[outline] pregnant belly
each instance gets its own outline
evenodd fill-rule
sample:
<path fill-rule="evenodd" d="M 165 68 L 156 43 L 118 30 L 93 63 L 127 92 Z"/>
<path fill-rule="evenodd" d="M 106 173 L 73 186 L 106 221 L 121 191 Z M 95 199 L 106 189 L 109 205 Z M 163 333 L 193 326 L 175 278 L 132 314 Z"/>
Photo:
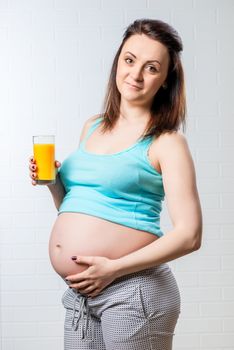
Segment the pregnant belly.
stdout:
<path fill-rule="evenodd" d="M 84 271 L 89 266 L 78 264 L 71 260 L 71 256 L 77 256 L 81 255 L 90 256 L 104 256 L 113 259 L 118 258 L 149 244 L 158 238 L 157 236 L 147 232 L 138 230 L 117 224 L 97 217 L 79 213 L 61 213 L 57 218 L 53 226 L 49 243 L 49 252 L 51 263 L 56 272 L 63 278 L 69 275 Z"/>

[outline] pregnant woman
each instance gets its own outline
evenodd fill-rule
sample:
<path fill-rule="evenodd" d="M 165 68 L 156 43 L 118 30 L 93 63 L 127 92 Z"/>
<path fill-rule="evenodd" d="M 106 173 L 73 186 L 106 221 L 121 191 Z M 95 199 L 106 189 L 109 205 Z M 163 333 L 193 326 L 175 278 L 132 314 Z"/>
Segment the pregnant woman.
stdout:
<path fill-rule="evenodd" d="M 177 32 L 168 24 L 158 20 L 143 19 L 135 21 L 128 26 L 113 62 L 102 114 L 90 117 L 86 122 L 81 134 L 79 147 L 66 158 L 62 164 L 55 162 L 57 169 L 56 184 L 48 186 L 58 212 L 58 216 L 52 230 L 49 246 L 51 262 L 55 270 L 69 286 L 61 299 L 66 310 L 64 344 L 65 350 L 99 349 L 104 350 L 171 350 L 174 331 L 181 309 L 180 293 L 174 276 L 167 262 L 199 249 L 201 244 L 202 228 L 202 216 L 193 161 L 185 137 L 178 129 L 184 123 L 186 108 L 183 70 L 180 57 L 182 42 Z M 172 230 L 164 234 L 160 227 L 160 214 L 165 196 L 173 226 Z M 29 167 L 32 184 L 36 185 L 37 165 L 32 156 Z"/>

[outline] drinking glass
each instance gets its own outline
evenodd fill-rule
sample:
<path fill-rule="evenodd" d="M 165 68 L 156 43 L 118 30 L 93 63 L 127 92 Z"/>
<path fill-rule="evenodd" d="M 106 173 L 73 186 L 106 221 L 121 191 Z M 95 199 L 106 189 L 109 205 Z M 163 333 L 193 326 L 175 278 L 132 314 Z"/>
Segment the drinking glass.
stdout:
<path fill-rule="evenodd" d="M 55 184 L 56 180 L 55 156 L 55 135 L 38 135 L 33 137 L 33 148 L 34 158 L 36 162 L 37 170 L 37 177 L 35 180 L 38 185 L 42 185 Z"/>

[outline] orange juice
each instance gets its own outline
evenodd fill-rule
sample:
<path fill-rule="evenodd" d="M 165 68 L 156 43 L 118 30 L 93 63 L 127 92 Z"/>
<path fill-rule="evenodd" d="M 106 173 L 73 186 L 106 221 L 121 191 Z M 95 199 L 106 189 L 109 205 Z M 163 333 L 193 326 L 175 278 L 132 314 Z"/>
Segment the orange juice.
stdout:
<path fill-rule="evenodd" d="M 55 161 L 55 152 L 54 135 L 43 135 L 41 136 L 33 136 L 33 147 L 34 157 L 37 167 L 37 176 L 36 180 L 37 184 L 48 184 L 55 183 L 56 174 Z"/>

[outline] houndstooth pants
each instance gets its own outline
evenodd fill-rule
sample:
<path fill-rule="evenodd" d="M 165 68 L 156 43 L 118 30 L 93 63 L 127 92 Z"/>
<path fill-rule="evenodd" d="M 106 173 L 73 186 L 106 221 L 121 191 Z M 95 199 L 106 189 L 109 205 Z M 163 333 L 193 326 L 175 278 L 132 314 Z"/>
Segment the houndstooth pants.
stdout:
<path fill-rule="evenodd" d="M 64 350 L 85 350 L 89 349 L 104 350 L 171 350 L 174 331 L 180 312 L 181 301 L 180 294 L 176 280 L 170 268 L 166 262 L 157 266 L 123 276 L 115 280 L 103 290 L 100 294 L 95 297 L 89 297 L 83 294 L 79 293 L 76 289 L 68 288 L 65 292 L 62 298 L 62 302 L 66 310 L 64 329 Z"/>

